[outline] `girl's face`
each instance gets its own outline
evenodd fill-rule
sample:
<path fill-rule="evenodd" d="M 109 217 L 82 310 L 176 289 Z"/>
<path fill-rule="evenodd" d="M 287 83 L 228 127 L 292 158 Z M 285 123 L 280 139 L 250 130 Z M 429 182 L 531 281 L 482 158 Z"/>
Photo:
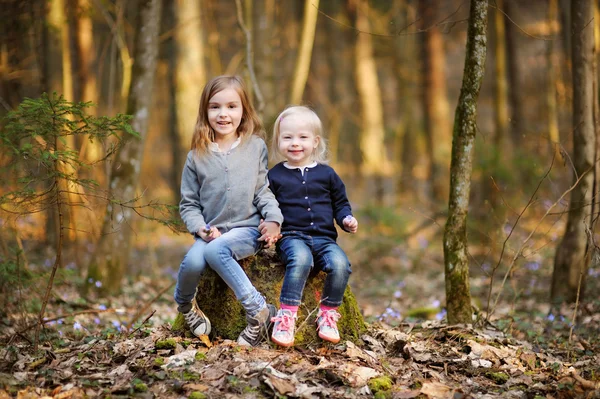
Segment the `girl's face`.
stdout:
<path fill-rule="evenodd" d="M 229 87 L 217 93 L 209 100 L 207 113 L 209 123 L 215 133 L 215 143 L 225 142 L 234 141 L 237 137 L 236 133 L 241 121 L 243 114 L 243 108 L 241 98 L 235 89 Z"/>
<path fill-rule="evenodd" d="M 311 163 L 313 151 L 316 149 L 319 143 L 320 137 L 315 135 L 308 123 L 299 116 L 295 115 L 290 115 L 281 120 L 279 127 L 279 144 L 278 148 L 280 153 L 286 158 L 290 166 L 302 167 Z"/>

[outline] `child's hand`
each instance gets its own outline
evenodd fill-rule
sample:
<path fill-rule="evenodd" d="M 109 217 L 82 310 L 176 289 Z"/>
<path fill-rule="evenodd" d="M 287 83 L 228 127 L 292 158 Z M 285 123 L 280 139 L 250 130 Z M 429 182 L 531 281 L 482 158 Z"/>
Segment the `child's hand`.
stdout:
<path fill-rule="evenodd" d="M 212 227 L 208 224 L 198 232 L 198 234 L 205 242 L 209 242 L 221 236 L 221 234 L 219 230 L 215 227 Z"/>
<path fill-rule="evenodd" d="M 281 236 L 280 232 L 281 232 L 279 224 L 275 222 L 266 222 L 261 219 L 261 222 L 258 228 L 262 236 L 257 240 L 265 242 L 265 248 L 269 248 L 272 245 L 276 243 Z"/>
<path fill-rule="evenodd" d="M 349 215 L 343 219 L 343 225 L 346 231 L 353 234 L 357 232 L 358 226 L 358 222 L 353 216 Z"/>

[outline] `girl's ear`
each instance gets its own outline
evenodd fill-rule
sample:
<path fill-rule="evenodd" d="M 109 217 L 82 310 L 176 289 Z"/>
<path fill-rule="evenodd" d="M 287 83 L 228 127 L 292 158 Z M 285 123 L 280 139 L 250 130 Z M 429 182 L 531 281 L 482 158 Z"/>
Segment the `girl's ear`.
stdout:
<path fill-rule="evenodd" d="M 314 139 L 313 146 L 313 147 L 315 150 L 318 146 L 320 142 L 321 138 L 320 136 L 316 135 Z"/>

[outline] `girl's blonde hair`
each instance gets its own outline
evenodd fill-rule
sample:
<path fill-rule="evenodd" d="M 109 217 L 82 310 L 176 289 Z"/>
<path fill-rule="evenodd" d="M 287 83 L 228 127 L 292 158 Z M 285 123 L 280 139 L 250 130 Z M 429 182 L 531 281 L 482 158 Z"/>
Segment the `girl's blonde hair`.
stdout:
<path fill-rule="evenodd" d="M 323 126 L 321 121 L 317 114 L 310 108 L 306 106 L 289 106 L 283 111 L 279 115 L 274 122 L 271 151 L 272 157 L 275 162 L 285 160 L 285 157 L 279 152 L 280 133 L 281 135 L 280 124 L 283 119 L 294 115 L 300 117 L 308 124 L 309 128 L 315 136 L 319 138 L 318 144 L 311 155 L 311 158 L 318 163 L 328 164 L 327 153 L 327 146 L 323 134 Z"/>
<path fill-rule="evenodd" d="M 246 89 L 243 81 L 239 76 L 227 75 L 221 75 L 210 80 L 205 86 L 201 94 L 198 114 L 191 145 L 191 149 L 196 151 L 200 154 L 208 152 L 209 144 L 215 140 L 215 133 L 208 120 L 208 105 L 211 98 L 219 92 L 228 88 L 233 88 L 240 96 L 243 112 L 240 124 L 236 132 L 243 141 L 253 134 L 258 136 L 264 139 L 264 132 L 262 123 L 255 110 Z"/>

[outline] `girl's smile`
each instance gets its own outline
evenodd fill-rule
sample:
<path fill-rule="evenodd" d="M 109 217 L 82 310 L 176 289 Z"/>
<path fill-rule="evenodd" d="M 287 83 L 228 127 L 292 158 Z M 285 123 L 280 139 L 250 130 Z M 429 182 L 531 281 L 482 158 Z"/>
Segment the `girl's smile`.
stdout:
<path fill-rule="evenodd" d="M 209 123 L 215 133 L 214 141 L 218 144 L 225 145 L 233 143 L 237 138 L 237 130 L 241 122 L 243 114 L 243 108 L 240 96 L 234 88 L 229 87 L 215 94 L 209 101 L 207 113 Z"/>
<path fill-rule="evenodd" d="M 301 118 L 295 115 L 291 115 L 284 118 L 280 123 L 279 152 L 286 157 L 289 165 L 300 167 L 307 165 L 313 162 L 312 155 L 314 150 L 318 145 L 320 138 L 311 130 L 310 125 Z"/>

